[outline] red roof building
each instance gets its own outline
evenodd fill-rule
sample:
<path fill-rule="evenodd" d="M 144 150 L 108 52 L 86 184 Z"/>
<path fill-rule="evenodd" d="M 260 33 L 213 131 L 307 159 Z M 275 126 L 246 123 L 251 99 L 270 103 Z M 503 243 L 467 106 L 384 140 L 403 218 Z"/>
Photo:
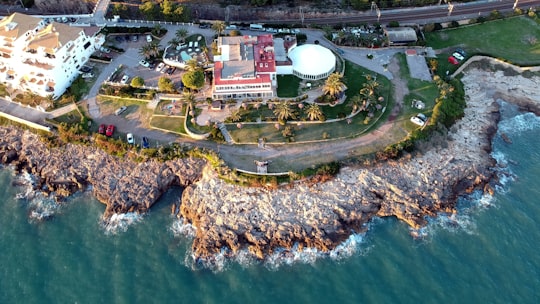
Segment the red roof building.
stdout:
<path fill-rule="evenodd" d="M 218 37 L 218 51 L 219 55 L 214 58 L 215 61 L 212 94 L 213 99 L 221 99 L 262 98 L 271 98 L 276 96 L 276 89 L 277 85 L 276 74 L 276 69 L 273 38 L 271 34 L 267 34 L 255 37 L 251 36 Z"/>

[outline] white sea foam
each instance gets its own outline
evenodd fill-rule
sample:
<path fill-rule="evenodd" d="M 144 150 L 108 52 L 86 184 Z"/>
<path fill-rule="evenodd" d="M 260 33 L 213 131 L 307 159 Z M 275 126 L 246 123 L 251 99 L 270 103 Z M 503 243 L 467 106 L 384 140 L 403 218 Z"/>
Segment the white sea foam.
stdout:
<path fill-rule="evenodd" d="M 508 119 L 504 119 L 500 121 L 498 125 L 498 129 L 499 133 L 512 134 L 516 134 L 527 131 L 534 130 L 540 128 L 540 118 L 535 115 L 536 114 L 530 113 L 523 113 L 525 114 L 520 114 Z"/>
<path fill-rule="evenodd" d="M 54 216 L 58 212 L 60 205 L 55 199 L 54 195 L 46 196 L 41 192 L 34 189 L 36 184 L 36 177 L 31 174 L 25 172 L 15 177 L 13 184 L 19 187 L 22 191 L 16 194 L 16 199 L 17 199 L 26 203 L 28 210 L 28 216 L 31 221 L 40 221 L 48 219 Z"/>
<path fill-rule="evenodd" d="M 173 222 L 170 228 L 174 236 L 181 236 L 186 237 L 192 239 L 194 238 L 196 233 L 196 229 L 193 225 L 189 223 L 185 223 L 184 219 L 183 218 L 179 218 Z"/>
<path fill-rule="evenodd" d="M 142 221 L 143 215 L 138 213 L 132 212 L 117 214 L 113 214 L 110 218 L 106 219 L 102 219 L 101 225 L 107 234 L 116 234 L 119 232 L 125 232 L 132 225 L 136 223 Z"/>

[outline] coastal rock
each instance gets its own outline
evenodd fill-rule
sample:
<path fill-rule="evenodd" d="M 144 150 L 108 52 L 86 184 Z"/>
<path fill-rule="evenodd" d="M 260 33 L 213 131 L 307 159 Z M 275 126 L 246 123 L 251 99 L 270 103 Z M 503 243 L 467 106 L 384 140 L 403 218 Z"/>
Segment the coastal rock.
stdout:
<path fill-rule="evenodd" d="M 115 213 L 138 212 L 146 212 L 159 198 L 166 191 L 172 186 L 187 186 L 200 178 L 202 169 L 206 163 L 203 159 L 178 159 L 165 162 L 160 162 L 153 160 L 137 163 L 127 159 L 122 159 L 109 155 L 96 147 L 69 144 L 54 148 L 50 148 L 35 134 L 15 128 L 3 127 L 0 131 L 0 159 L 3 164 L 9 164 L 14 166 L 18 172 L 27 172 L 32 174 L 37 178 L 35 189 L 50 194 L 54 194 L 55 199 L 60 200 L 91 185 L 92 191 L 96 198 L 107 205 L 104 217 L 108 217 Z"/>
<path fill-rule="evenodd" d="M 523 89 L 522 77 L 504 78 L 490 77 L 489 72 L 475 70 L 463 77 L 468 101 L 464 117 L 450 129 L 443 143 L 439 140 L 426 145 L 431 147 L 411 157 L 405 157 L 401 160 L 375 164 L 369 167 L 345 167 L 333 180 L 312 184 L 302 182 L 272 190 L 261 188 L 248 188 L 231 185 L 221 180 L 211 170 L 206 170 L 202 179 L 184 190 L 180 214 L 197 229 L 192 249 L 196 258 L 204 259 L 209 258 L 226 248 L 233 254 L 240 249 L 248 249 L 255 257 L 262 258 L 280 248 L 285 249 L 310 247 L 325 252 L 334 248 L 346 239 L 351 233 L 365 231 L 367 223 L 374 217 L 394 216 L 414 228 L 419 228 L 427 224 L 426 218 L 441 213 L 455 213 L 457 196 L 477 190 L 493 193 L 489 183 L 494 177 L 495 160 L 490 156 L 492 138 L 496 132 L 500 115 L 498 103 L 494 102 L 497 92 L 506 90 L 508 84 L 519 83 Z M 523 95 L 528 90 L 538 92 L 540 80 L 536 77 L 528 80 Z"/>

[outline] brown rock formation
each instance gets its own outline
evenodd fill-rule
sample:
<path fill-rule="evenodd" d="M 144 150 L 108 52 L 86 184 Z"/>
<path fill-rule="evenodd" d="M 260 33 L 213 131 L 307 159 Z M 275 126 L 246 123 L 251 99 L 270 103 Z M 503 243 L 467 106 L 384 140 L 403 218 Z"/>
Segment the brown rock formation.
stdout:
<path fill-rule="evenodd" d="M 159 162 L 154 160 L 138 163 L 114 157 L 94 147 L 68 144 L 60 147 L 49 149 L 45 143 L 35 134 L 14 128 L 0 128 L 0 161 L 5 164 L 13 164 L 19 172 L 28 172 L 39 178 L 35 188 L 48 193 L 54 193 L 57 199 L 61 199 L 92 184 L 92 192 L 99 200 L 107 205 L 105 216 L 109 216 L 113 213 L 138 212 L 146 212 L 171 185 L 187 186 L 200 178 L 201 168 L 205 165 L 205 161 L 198 159 L 178 159 L 173 161 Z"/>
<path fill-rule="evenodd" d="M 192 250 L 197 258 L 210 259 L 226 247 L 233 255 L 240 249 L 247 249 L 255 256 L 262 258 L 279 247 L 289 249 L 296 245 L 300 248 L 313 247 L 323 251 L 333 249 L 353 233 L 363 231 L 373 216 L 394 216 L 416 229 L 426 224 L 426 217 L 434 216 L 441 212 L 455 213 L 457 196 L 477 189 L 489 193 L 493 191 L 488 182 L 493 178 L 495 162 L 490 156 L 491 138 L 495 134 L 499 118 L 498 107 L 493 94 L 506 91 L 507 87 L 517 83 L 525 96 L 533 90 L 539 90 L 540 79 L 535 78 L 526 86 L 522 76 L 510 83 L 508 78 L 494 77 L 486 72 L 475 71 L 464 78 L 468 102 L 464 118 L 451 128 L 444 141 L 432 142 L 431 147 L 411 158 L 377 164 L 368 168 L 344 168 L 333 180 L 315 184 L 301 183 L 273 190 L 258 188 L 244 188 L 228 184 L 215 177 L 213 172 L 207 171 L 202 179 L 184 191 L 180 214 L 197 228 Z"/>

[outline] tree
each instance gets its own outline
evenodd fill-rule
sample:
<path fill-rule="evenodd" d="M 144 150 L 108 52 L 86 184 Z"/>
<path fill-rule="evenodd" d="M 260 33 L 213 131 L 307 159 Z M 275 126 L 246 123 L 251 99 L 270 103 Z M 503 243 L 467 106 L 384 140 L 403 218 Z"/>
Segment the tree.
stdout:
<path fill-rule="evenodd" d="M 132 79 L 130 84 L 131 86 L 136 88 L 144 86 L 144 82 L 145 83 L 143 78 L 139 76 L 137 76 Z"/>
<path fill-rule="evenodd" d="M 221 21 L 215 21 L 217 22 L 213 23 L 212 28 L 216 33 L 220 37 L 225 30 L 226 26 L 225 22 Z"/>
<path fill-rule="evenodd" d="M 115 3 L 112 8 L 111 13 L 113 15 L 117 15 L 121 17 L 119 18 L 124 18 L 129 15 L 127 14 L 128 10 L 127 6 L 124 4 L 119 3 Z"/>
<path fill-rule="evenodd" d="M 156 20 L 160 13 L 160 9 L 154 2 L 150 1 L 147 1 L 140 5 L 139 6 L 139 11 L 149 20 Z"/>
<path fill-rule="evenodd" d="M 196 99 L 195 95 L 191 92 L 184 92 L 182 95 L 181 100 L 185 103 L 193 107 L 194 107 Z"/>
<path fill-rule="evenodd" d="M 172 81 L 172 80 L 166 77 L 160 77 L 158 81 L 158 87 L 160 91 L 167 92 L 173 92 L 175 91 L 173 82 Z"/>
<path fill-rule="evenodd" d="M 325 95 L 329 95 L 333 97 L 337 97 L 340 93 L 342 93 L 345 87 L 342 81 L 342 77 L 343 76 L 338 73 L 334 73 L 330 75 L 329 75 L 322 89 Z"/>
<path fill-rule="evenodd" d="M 360 111 L 364 111 L 367 105 L 367 102 L 365 98 L 364 99 L 362 95 L 355 95 L 351 100 L 352 112 Z"/>
<path fill-rule="evenodd" d="M 230 118 L 232 122 L 236 122 L 241 120 L 241 115 L 239 110 L 237 109 L 233 111 L 229 117 Z"/>
<path fill-rule="evenodd" d="M 310 104 L 305 108 L 305 112 L 307 116 L 311 121 L 316 120 L 322 120 L 324 117 L 324 115 L 319 105 L 315 104 Z"/>
<path fill-rule="evenodd" d="M 152 30 L 151 32 L 154 36 L 161 37 L 164 32 L 166 32 L 166 28 L 165 30 L 160 24 L 156 24 Z"/>
<path fill-rule="evenodd" d="M 175 37 L 181 40 L 181 41 L 185 41 L 185 37 L 186 38 L 188 34 L 188 30 L 185 28 L 179 28 L 175 33 Z"/>
<path fill-rule="evenodd" d="M 180 40 L 179 39 L 175 37 L 176 38 L 172 38 L 169 42 L 169 46 L 170 45 L 174 48 L 175 48 L 180 44 Z"/>
<path fill-rule="evenodd" d="M 145 57 L 146 59 L 159 56 L 160 51 L 159 46 L 159 44 L 155 41 L 153 41 L 144 45 L 139 49 L 139 53 Z"/>
<path fill-rule="evenodd" d="M 201 68 L 199 65 L 198 61 L 194 58 L 193 58 L 186 61 L 185 66 L 185 70 L 189 71 L 193 71 L 200 70 Z"/>
<path fill-rule="evenodd" d="M 182 81 L 187 88 L 198 90 L 204 86 L 204 72 L 200 69 L 192 71 L 190 71 L 186 72 L 182 77 Z"/>
<path fill-rule="evenodd" d="M 286 121 L 290 118 L 294 119 L 296 118 L 296 114 L 294 110 L 291 106 L 289 101 L 281 101 L 281 102 L 277 104 L 273 111 L 274 113 L 280 121 Z"/>

